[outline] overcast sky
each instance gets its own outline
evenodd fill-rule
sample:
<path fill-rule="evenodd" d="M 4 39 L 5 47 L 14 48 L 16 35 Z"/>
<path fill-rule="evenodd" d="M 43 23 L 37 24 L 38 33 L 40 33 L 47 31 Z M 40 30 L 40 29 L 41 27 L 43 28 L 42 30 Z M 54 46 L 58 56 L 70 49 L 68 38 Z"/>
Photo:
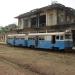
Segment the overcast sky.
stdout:
<path fill-rule="evenodd" d="M 1 0 L 0 1 L 0 26 L 4 26 L 14 23 L 18 22 L 17 21 L 17 19 L 13 18 L 17 16 L 18 16 L 18 15 L 29 11 L 34 9 L 49 5 L 52 3 L 50 2 L 55 0 Z M 75 8 L 75 0 L 56 0 L 57 1 L 59 2 L 57 3 L 61 3 L 69 7 Z"/>

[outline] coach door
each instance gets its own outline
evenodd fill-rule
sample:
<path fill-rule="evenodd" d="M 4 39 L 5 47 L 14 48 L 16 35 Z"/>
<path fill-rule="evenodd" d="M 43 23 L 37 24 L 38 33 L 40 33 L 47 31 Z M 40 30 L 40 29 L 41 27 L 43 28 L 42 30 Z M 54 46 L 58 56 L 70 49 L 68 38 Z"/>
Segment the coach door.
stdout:
<path fill-rule="evenodd" d="M 55 44 L 56 42 L 56 40 L 55 35 L 52 35 L 52 39 L 51 40 L 52 44 Z"/>
<path fill-rule="evenodd" d="M 37 35 L 35 38 L 35 44 L 36 48 L 38 45 L 38 41 L 39 37 Z"/>

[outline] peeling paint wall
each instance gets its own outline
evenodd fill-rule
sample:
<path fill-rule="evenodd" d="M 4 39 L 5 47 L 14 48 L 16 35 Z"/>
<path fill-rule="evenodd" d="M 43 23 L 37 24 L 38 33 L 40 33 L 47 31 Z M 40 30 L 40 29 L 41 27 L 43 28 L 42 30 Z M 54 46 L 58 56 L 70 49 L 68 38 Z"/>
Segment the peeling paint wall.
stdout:
<path fill-rule="evenodd" d="M 51 11 L 47 11 L 46 14 L 46 26 L 50 26 L 58 24 L 57 23 L 57 11 L 55 10 L 49 10 Z"/>
<path fill-rule="evenodd" d="M 65 24 L 66 22 L 66 14 L 64 10 L 58 10 L 58 24 Z"/>
<path fill-rule="evenodd" d="M 23 18 L 19 19 L 18 20 L 18 27 L 19 29 L 23 29 L 24 25 L 23 27 Z"/>

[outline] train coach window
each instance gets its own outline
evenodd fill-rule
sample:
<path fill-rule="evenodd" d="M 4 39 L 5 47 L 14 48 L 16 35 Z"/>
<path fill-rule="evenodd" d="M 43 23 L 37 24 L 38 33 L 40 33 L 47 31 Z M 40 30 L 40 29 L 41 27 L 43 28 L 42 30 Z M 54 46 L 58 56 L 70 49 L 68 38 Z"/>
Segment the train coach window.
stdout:
<path fill-rule="evenodd" d="M 65 34 L 65 39 L 71 39 L 71 35 L 69 34 Z"/>
<path fill-rule="evenodd" d="M 60 38 L 60 40 L 63 40 L 63 35 L 61 35 Z"/>
<path fill-rule="evenodd" d="M 59 35 L 58 36 L 57 34 L 56 39 L 59 40 Z"/>
<path fill-rule="evenodd" d="M 17 40 L 20 38 L 15 38 Z"/>
<path fill-rule="evenodd" d="M 44 40 L 44 38 L 39 38 L 39 40 Z"/>
<path fill-rule="evenodd" d="M 34 38 L 28 38 L 28 40 L 34 40 Z"/>
<path fill-rule="evenodd" d="M 10 39 L 14 39 L 12 38 L 7 38 Z"/>
<path fill-rule="evenodd" d="M 21 38 L 21 40 L 24 40 L 26 38 Z"/>
<path fill-rule="evenodd" d="M 32 38 L 28 38 L 28 40 L 32 40 Z"/>

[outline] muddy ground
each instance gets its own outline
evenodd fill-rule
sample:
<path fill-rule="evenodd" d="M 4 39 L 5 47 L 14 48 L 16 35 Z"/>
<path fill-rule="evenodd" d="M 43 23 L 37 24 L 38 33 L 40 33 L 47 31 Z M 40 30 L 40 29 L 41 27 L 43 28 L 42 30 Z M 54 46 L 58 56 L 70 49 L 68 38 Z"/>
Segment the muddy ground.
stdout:
<path fill-rule="evenodd" d="M 36 49 L 22 48 L 18 47 L 20 48 L 16 47 L 12 47 L 5 45 L 0 45 L 0 75 L 75 75 L 75 51 L 73 52 L 64 52 L 50 51 L 46 50 L 48 51 L 45 50 L 43 52 L 40 48 L 40 50 Z"/>

